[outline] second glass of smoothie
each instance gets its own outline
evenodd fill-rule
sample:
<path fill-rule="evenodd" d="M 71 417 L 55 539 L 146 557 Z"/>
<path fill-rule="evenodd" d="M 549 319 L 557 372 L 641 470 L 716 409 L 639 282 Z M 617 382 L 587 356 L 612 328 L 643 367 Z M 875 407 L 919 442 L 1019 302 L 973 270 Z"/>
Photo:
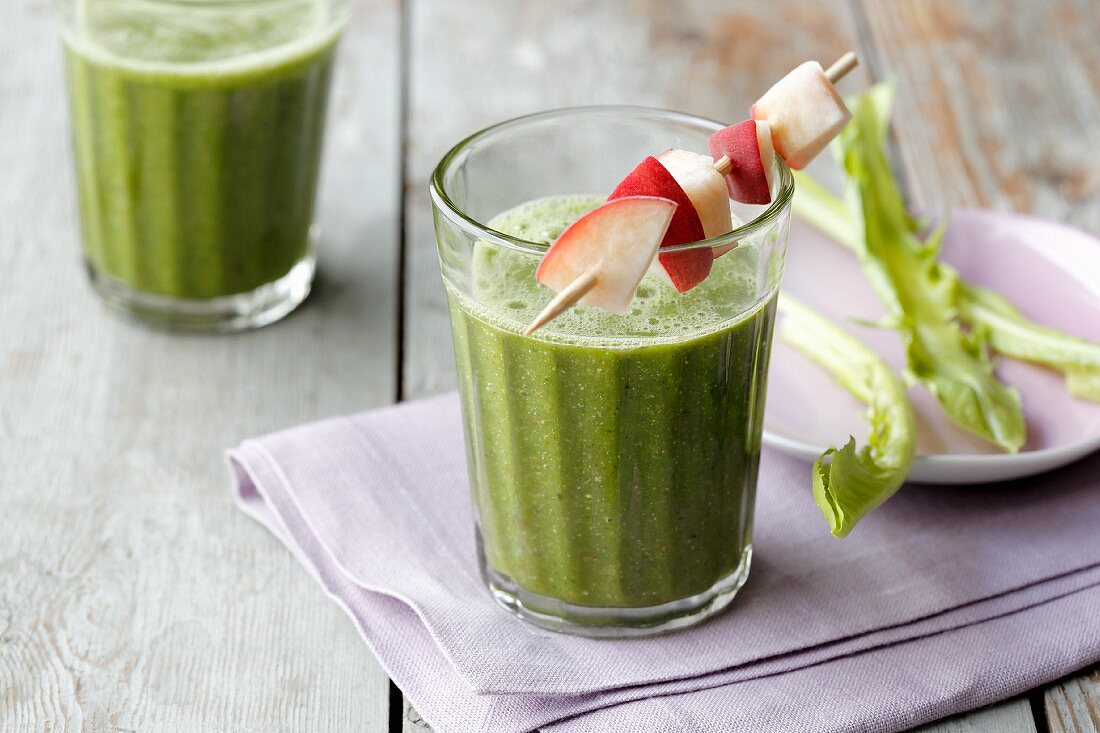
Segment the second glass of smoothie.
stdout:
<path fill-rule="evenodd" d="M 734 205 L 735 221 L 748 221 L 730 234 L 683 248 L 707 249 L 715 258 L 711 274 L 703 283 L 683 295 L 654 273 L 644 278 L 629 314 L 620 316 L 579 305 L 528 338 L 521 331 L 555 294 L 535 281 L 535 270 L 547 247 L 570 222 L 597 205 L 641 159 L 672 147 L 706 152 L 708 136 L 722 124 L 678 113 L 640 108 L 605 107 L 555 111 L 509 121 L 476 134 L 452 149 L 437 167 L 431 182 L 439 255 L 450 308 L 482 575 L 502 606 L 543 628 L 595 636 L 631 636 L 668 631 L 701 621 L 728 605 L 748 575 L 767 368 L 777 293 L 786 249 L 793 180 L 780 162 L 770 207 Z"/>
<path fill-rule="evenodd" d="M 346 20 L 346 0 L 57 0 L 62 20 L 85 259 L 94 286 L 110 305 L 161 325 L 198 330 L 239 330 L 271 323 L 297 306 L 308 294 L 314 271 L 313 240 L 314 207 L 334 49 Z"/>

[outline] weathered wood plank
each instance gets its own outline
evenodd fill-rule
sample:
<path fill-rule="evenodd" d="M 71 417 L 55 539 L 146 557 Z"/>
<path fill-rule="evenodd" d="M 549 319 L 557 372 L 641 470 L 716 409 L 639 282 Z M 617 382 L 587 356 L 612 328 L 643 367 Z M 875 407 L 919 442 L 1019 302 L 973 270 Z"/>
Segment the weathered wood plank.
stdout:
<path fill-rule="evenodd" d="M 914 200 L 932 212 L 947 206 L 984 206 L 1028 212 L 1100 232 L 1100 168 L 1090 152 L 1100 148 L 1100 49 L 1094 41 L 1100 32 L 1100 18 L 1094 0 L 1060 0 L 1056 2 L 999 4 L 976 0 L 902 0 L 888 3 L 860 2 L 874 60 L 884 75 L 899 80 L 895 129 L 904 166 L 911 178 Z"/>
<path fill-rule="evenodd" d="M 913 733 L 1036 733 L 1036 727 L 1029 703 L 1026 699 L 1018 699 L 934 723 L 914 730 Z"/>
<path fill-rule="evenodd" d="M 235 730 L 384 731 L 389 683 L 345 617 L 279 544 L 231 505 L 221 450 L 243 438 L 319 417 L 389 402 L 395 393 L 396 309 L 393 280 L 397 262 L 399 190 L 399 2 L 362 0 L 341 53 L 322 195 L 321 283 L 315 298 L 289 320 L 255 334 L 212 338 L 175 336 L 136 326 L 105 312 L 89 290 L 81 269 L 58 44 L 48 0 L 15 0 L 0 30 L 0 259 L 6 277 L 0 300 L 0 724 L 4 731 Z"/>
<path fill-rule="evenodd" d="M 1070 680 L 1059 683 L 1047 689 L 1044 693 L 1044 706 L 1048 728 L 1051 733 L 1100 733 L 1100 669 L 1095 669 L 1090 672 Z"/>
<path fill-rule="evenodd" d="M 423 719 L 407 699 L 404 702 L 401 733 L 424 733 L 433 729 Z"/>

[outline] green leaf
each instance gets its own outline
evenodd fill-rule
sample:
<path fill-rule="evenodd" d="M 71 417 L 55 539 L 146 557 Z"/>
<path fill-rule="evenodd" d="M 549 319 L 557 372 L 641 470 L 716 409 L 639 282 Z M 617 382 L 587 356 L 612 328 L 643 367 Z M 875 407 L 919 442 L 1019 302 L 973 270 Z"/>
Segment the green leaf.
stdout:
<path fill-rule="evenodd" d="M 997 380 L 982 334 L 963 332 L 958 319 L 957 299 L 960 286 L 956 273 L 936 260 L 943 231 L 942 226 L 923 240 L 916 234 L 920 226 L 908 213 L 887 160 L 884 118 L 888 116 L 893 86 L 879 84 L 853 101 L 853 120 L 837 138 L 838 155 L 847 174 L 846 193 L 857 250 L 865 274 L 885 306 L 905 345 L 909 375 L 924 384 L 935 396 L 946 414 L 961 428 L 1013 452 L 1025 443 L 1026 431 L 1018 392 Z"/>
<path fill-rule="evenodd" d="M 1087 369 L 1078 367 L 1068 367 L 1064 372 L 1068 390 L 1070 394 L 1081 399 L 1100 402 L 1100 369 L 1094 368 Z"/>
<path fill-rule="evenodd" d="M 915 419 L 904 385 L 887 363 L 844 330 L 791 296 L 782 294 L 778 307 L 784 315 L 780 336 L 828 371 L 858 399 L 868 406 L 866 415 L 870 428 L 867 445 L 858 449 L 854 437 L 841 449 L 830 448 L 816 460 L 813 472 L 814 499 L 836 537 L 845 537 L 861 519 L 895 493 L 903 484 L 915 455 Z"/>
<path fill-rule="evenodd" d="M 958 306 L 963 319 L 986 332 L 991 347 L 999 353 L 1018 359 L 1044 365 L 1064 373 L 1069 393 L 1085 400 L 1100 401 L 1100 345 L 1032 322 L 1004 297 L 989 289 L 963 284 Z"/>
<path fill-rule="evenodd" d="M 948 264 L 941 262 L 939 268 L 957 281 L 956 306 L 960 320 L 969 328 L 982 330 L 991 348 L 1001 355 L 1050 367 L 1063 373 L 1069 393 L 1077 398 L 1100 402 L 1100 345 L 1033 322 L 1027 318 L 1011 303 L 997 292 L 964 282 Z M 796 215 L 857 254 L 862 249 L 844 202 L 803 171 L 795 171 L 796 191 L 793 206 Z"/>

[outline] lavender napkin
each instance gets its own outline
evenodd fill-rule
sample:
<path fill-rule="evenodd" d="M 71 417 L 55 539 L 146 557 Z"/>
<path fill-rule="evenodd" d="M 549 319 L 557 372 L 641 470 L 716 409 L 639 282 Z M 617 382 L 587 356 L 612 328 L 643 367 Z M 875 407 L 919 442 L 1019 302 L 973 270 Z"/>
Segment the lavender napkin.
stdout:
<path fill-rule="evenodd" d="M 469 731 L 756 731 L 761 730 L 894 731 L 1007 697 L 1100 660 L 1100 455 L 1033 481 L 971 488 L 908 487 L 842 542 L 830 537 L 809 496 L 808 465 L 767 450 L 762 460 L 752 575 L 729 612 L 704 625 L 669 636 L 629 641 L 588 640 L 537 630 L 498 609 L 478 578 L 457 397 L 450 395 L 330 420 L 244 442 L 228 454 L 238 503 L 280 539 L 352 618 L 385 668 L 438 733 Z"/>

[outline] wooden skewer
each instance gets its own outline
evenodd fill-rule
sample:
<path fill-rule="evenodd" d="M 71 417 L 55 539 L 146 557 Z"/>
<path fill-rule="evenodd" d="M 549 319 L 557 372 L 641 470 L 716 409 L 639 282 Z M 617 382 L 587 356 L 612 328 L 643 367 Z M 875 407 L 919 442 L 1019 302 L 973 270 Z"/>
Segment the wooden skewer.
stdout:
<path fill-rule="evenodd" d="M 595 287 L 598 281 L 598 268 L 593 268 L 588 270 L 574 280 L 554 297 L 526 328 L 522 335 L 529 336 L 573 306 Z M 856 67 L 859 62 L 857 55 L 850 51 L 844 54 L 825 70 L 825 76 L 833 85 Z M 729 173 L 732 163 L 726 155 L 714 162 L 714 169 L 723 177 Z"/>
<path fill-rule="evenodd" d="M 574 305 L 598 283 L 598 270 L 594 268 L 588 270 L 574 280 L 557 294 L 534 319 L 524 331 L 524 335 L 528 336 L 560 315 Z"/>
<path fill-rule="evenodd" d="M 825 77 L 834 85 L 858 65 L 859 61 L 858 56 L 853 52 L 849 51 L 844 54 L 825 70 Z M 723 156 L 714 163 L 715 170 L 723 176 L 727 175 L 732 167 L 732 163 L 727 156 Z"/>
<path fill-rule="evenodd" d="M 825 70 L 825 77 L 834 85 L 857 66 L 859 62 L 858 56 L 853 51 L 849 51 L 844 54 Z"/>

